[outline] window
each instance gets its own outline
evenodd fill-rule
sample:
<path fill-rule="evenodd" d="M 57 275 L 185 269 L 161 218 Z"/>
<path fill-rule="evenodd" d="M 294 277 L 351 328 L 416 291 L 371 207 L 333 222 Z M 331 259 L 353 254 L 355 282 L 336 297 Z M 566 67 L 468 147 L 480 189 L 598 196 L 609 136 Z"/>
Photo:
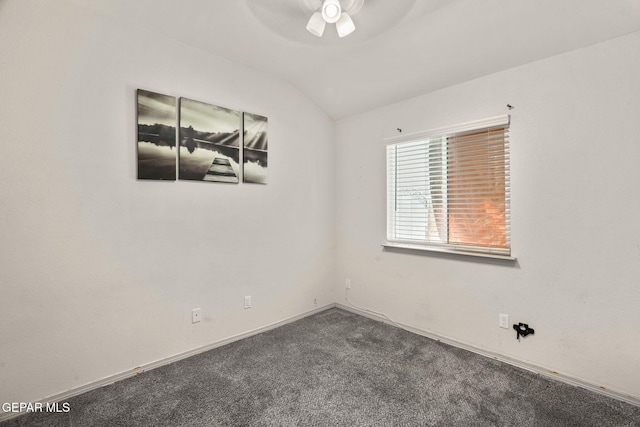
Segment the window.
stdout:
<path fill-rule="evenodd" d="M 387 139 L 387 207 L 388 211 L 387 238 L 390 246 L 401 246 L 450 252 L 457 252 L 510 257 L 510 205 L 509 151 L 508 140 L 509 116 L 501 116 L 454 127 L 395 137 Z"/>

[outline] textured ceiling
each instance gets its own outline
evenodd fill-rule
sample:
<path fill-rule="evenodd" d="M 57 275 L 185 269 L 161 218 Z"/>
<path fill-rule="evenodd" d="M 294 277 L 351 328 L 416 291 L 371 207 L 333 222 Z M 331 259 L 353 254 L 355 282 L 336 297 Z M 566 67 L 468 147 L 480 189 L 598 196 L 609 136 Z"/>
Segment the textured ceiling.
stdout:
<path fill-rule="evenodd" d="M 66 0 L 97 10 L 120 25 L 140 27 L 218 55 L 290 83 L 304 93 L 331 117 L 338 119 L 502 70 L 634 32 L 640 31 L 640 0 L 365 0 L 363 8 L 353 18 L 357 28 L 353 34 L 343 39 L 336 37 L 334 28 L 328 25 L 323 38 L 317 38 L 304 30 L 314 0 L 95 0 Z"/>

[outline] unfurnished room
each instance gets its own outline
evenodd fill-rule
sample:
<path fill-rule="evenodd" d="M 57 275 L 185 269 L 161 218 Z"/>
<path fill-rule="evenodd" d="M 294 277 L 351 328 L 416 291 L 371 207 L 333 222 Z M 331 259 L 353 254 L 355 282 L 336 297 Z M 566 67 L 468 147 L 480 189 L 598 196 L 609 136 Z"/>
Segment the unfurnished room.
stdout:
<path fill-rule="evenodd" d="M 0 0 L 0 128 L 2 132 L 0 183 L 0 426 L 640 426 L 640 9 L 639 0 Z"/>

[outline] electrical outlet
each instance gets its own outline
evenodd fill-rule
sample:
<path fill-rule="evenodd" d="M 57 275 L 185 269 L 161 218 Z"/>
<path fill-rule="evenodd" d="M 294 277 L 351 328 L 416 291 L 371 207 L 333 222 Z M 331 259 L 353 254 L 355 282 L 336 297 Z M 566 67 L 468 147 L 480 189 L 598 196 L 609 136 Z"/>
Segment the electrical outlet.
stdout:
<path fill-rule="evenodd" d="M 509 316 L 506 314 L 499 314 L 499 327 L 507 329 L 509 329 Z"/>
<path fill-rule="evenodd" d="M 318 302 L 317 304 L 317 300 L 315 297 L 314 299 L 313 303 L 314 301 L 314 306 L 317 306 Z"/>
<path fill-rule="evenodd" d="M 351 281 L 350 279 L 346 279 L 345 285 L 346 289 L 351 289 Z"/>
<path fill-rule="evenodd" d="M 199 308 L 194 308 L 192 311 L 192 323 L 199 323 L 201 320 L 201 309 Z"/>
<path fill-rule="evenodd" d="M 245 296 L 244 299 L 244 309 L 248 309 L 251 308 L 252 305 L 251 296 Z"/>

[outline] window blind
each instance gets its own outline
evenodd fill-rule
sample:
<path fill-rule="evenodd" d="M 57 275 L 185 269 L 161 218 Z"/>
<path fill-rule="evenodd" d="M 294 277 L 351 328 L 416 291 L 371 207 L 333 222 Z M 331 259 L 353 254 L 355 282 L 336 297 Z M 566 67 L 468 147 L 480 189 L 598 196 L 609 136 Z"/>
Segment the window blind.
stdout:
<path fill-rule="evenodd" d="M 387 241 L 454 250 L 503 255 L 510 255 L 510 184 L 508 115 L 437 131 L 430 131 L 387 140 L 387 199 L 388 210 Z"/>

